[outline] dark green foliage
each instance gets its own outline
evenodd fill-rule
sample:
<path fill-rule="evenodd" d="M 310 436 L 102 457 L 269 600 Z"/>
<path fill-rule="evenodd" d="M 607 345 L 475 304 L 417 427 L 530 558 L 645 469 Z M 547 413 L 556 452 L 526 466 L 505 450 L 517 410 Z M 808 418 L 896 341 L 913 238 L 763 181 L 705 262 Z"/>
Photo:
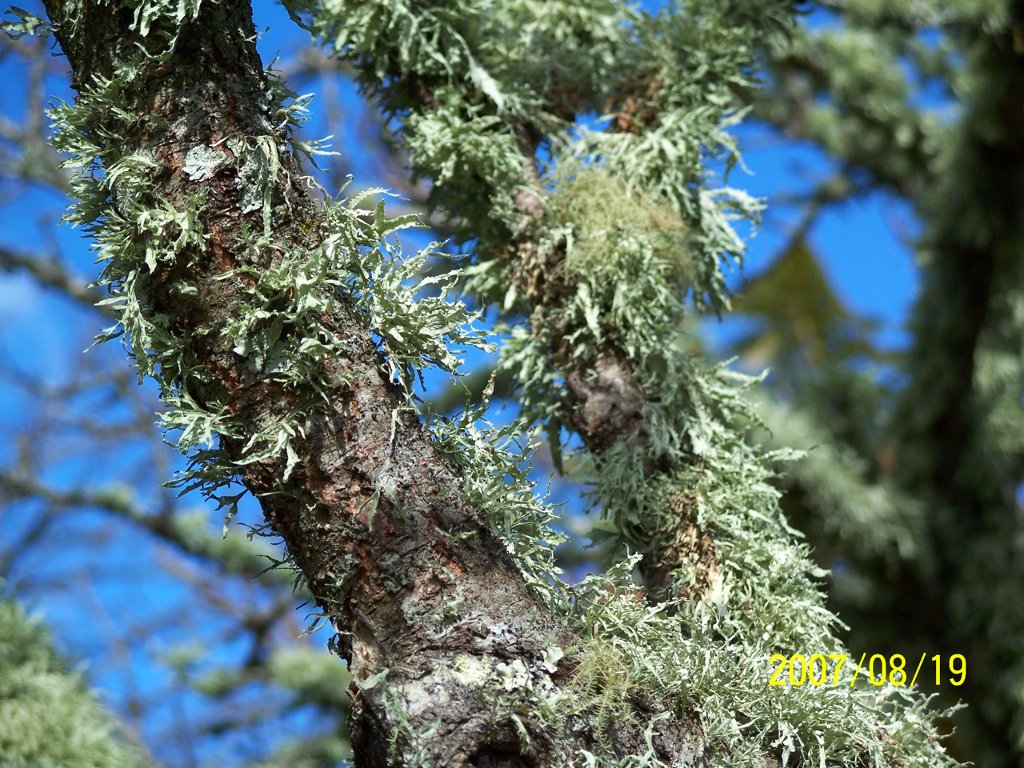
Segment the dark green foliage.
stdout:
<path fill-rule="evenodd" d="M 1024 377 L 1024 275 L 1021 271 L 1022 150 L 1021 5 L 1013 2 L 879 2 L 859 0 L 843 3 L 828 25 L 802 31 L 789 44 L 768 51 L 772 83 L 757 102 L 759 114 L 796 137 L 810 139 L 833 155 L 845 191 L 836 201 L 879 187 L 906 200 L 923 225 L 916 243 L 922 285 L 913 315 L 910 351 L 885 360 L 899 363 L 899 378 L 851 364 L 838 349 L 828 351 L 826 372 L 794 359 L 828 343 L 824 331 L 801 346 L 780 347 L 778 390 L 791 402 L 787 412 L 767 418 L 781 440 L 823 444 L 816 458 L 787 472 L 788 510 L 810 536 L 824 565 L 842 562 L 831 598 L 850 625 L 853 647 L 913 653 L 962 653 L 974 661 L 972 682 L 960 689 L 941 691 L 947 702 L 962 698 L 970 705 L 959 712 L 950 748 L 958 757 L 988 766 L 1017 766 L 1024 751 L 1020 638 L 1024 627 L 1018 596 L 1024 577 L 1020 546 Z M 816 324 L 808 302 L 788 304 L 807 326 Z M 832 306 L 828 323 L 849 326 L 842 308 Z M 779 337 L 771 331 L 758 342 L 764 347 Z"/>

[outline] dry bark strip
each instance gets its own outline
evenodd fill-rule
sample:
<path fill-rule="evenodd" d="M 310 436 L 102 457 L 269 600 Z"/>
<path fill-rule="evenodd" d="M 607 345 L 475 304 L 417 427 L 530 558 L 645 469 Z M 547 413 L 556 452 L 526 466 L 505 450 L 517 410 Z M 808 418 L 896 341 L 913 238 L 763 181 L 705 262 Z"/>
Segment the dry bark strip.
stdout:
<path fill-rule="evenodd" d="M 237 165 L 223 139 L 267 134 L 272 122 L 249 2 L 204 2 L 196 21 L 186 22 L 171 55 L 139 63 L 138 48 L 162 44 L 133 30 L 132 11 L 97 1 L 47 0 L 46 6 L 58 40 L 72 66 L 74 87 L 81 92 L 97 77 L 110 77 L 125 60 L 141 67 L 124 94 L 123 109 L 137 117 L 128 134 L 100 140 L 123 155 L 145 149 L 157 157 L 153 180 L 162 198 L 181 209 L 204 188 L 201 226 L 210 236 L 203 252 L 156 271 L 150 289 L 155 311 L 164 315 L 206 383 L 194 395 L 199 403 L 227 403 L 237 422 L 258 426 L 300 411 L 306 415 L 305 436 L 294 444 L 301 460 L 285 483 L 285 458 L 247 465 L 242 481 L 259 499 L 269 523 L 283 539 L 319 603 L 342 632 L 338 646 L 354 673 L 352 732 L 358 766 L 412 765 L 461 766 L 571 766 L 580 748 L 595 749 L 596 737 L 584 718 L 549 726 L 460 678 L 453 672 L 458 658 L 471 657 L 491 666 L 519 661 L 534 669 L 549 646 L 571 647 L 577 638 L 527 587 L 503 546 L 459 493 L 463 482 L 456 468 L 434 449 L 424 429 L 384 374 L 369 332 L 345 306 L 324 321 L 346 342 L 347 355 L 323 362 L 330 378 L 329 401 L 303 400 L 249 367 L 224 335 L 201 330 L 223 328 L 247 298 L 234 281 L 212 278 L 238 266 L 265 267 L 280 255 L 248 252 L 238 244 L 241 226 L 262 229 L 262 213 L 241 213 Z M 285 157 L 274 193 L 274 240 L 291 248 L 315 249 L 322 235 L 323 211 L 300 187 L 296 170 Z M 662 720 L 654 739 L 659 757 L 678 767 L 704 765 L 707 759 L 698 729 L 687 719 Z M 185 156 L 194 148 L 222 147 L 229 161 L 212 179 L 197 183 L 184 172 Z M 639 727 L 623 726 L 601 750 L 619 756 L 645 752 L 644 717 Z M 241 459 L 247 434 L 225 442 L 230 458 Z M 192 298 L 172 291 L 173 282 L 187 280 L 199 289 Z M 550 678 L 561 686 L 574 666 L 570 657 Z M 635 712 L 645 716 L 661 710 L 654 702 L 635 702 Z M 368 688 L 358 685 L 386 670 L 385 680 Z"/>

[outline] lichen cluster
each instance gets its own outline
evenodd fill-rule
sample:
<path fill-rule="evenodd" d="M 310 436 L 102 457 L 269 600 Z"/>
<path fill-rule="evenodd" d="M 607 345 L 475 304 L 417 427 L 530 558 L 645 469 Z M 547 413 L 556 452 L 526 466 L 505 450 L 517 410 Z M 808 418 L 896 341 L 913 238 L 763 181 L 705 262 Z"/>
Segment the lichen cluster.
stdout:
<path fill-rule="evenodd" d="M 434 281 L 428 297 L 414 279 L 431 250 L 404 258 L 392 237 L 409 219 L 391 220 L 364 195 L 329 202 L 312 218 L 275 193 L 311 150 L 293 138 L 303 105 L 267 75 L 263 132 L 189 150 L 183 171 L 193 182 L 233 173 L 244 224 L 233 245 L 237 263 L 210 278 L 230 283 L 242 311 L 224 327 L 200 327 L 185 339 L 154 302 L 154 280 L 192 272 L 189 260 L 206 251 L 215 235 L 200 223 L 209 200 L 200 192 L 172 199 L 153 176 L 155 148 L 130 140 L 149 117 L 132 109 L 139 85 L 199 11 L 200 1 L 136 3 L 134 29 L 154 46 L 120 52 L 113 74 L 85 85 L 75 105 L 55 108 L 56 143 L 78 171 L 70 220 L 93 236 L 119 324 L 102 338 L 124 337 L 141 374 L 157 380 L 165 405 L 163 427 L 192 462 L 179 482 L 218 500 L 230 513 L 240 498 L 228 490 L 245 465 L 284 458 L 286 478 L 299 461 L 294 442 L 304 434 L 299 407 L 254 424 L 223 403 L 196 396 L 212 383 L 189 351 L 198 336 L 226 340 L 251 373 L 303 404 L 324 396 L 324 362 L 345 355 L 347 343 L 323 318 L 350 311 L 378 341 L 382 363 L 409 405 L 414 379 L 427 364 L 455 373 L 460 362 L 451 345 L 483 344 L 469 311 L 446 294 L 462 278 L 477 300 L 502 306 L 510 336 L 502 357 L 521 382 L 526 422 L 567 425 L 564 371 L 612 349 L 626 360 L 644 394 L 642 451 L 622 443 L 585 456 L 593 508 L 620 543 L 618 565 L 573 587 L 560 583 L 552 561 L 554 512 L 538 499 L 509 430 L 484 431 L 481 412 L 431 424 L 437 446 L 460 466 L 466 496 L 505 544 L 529 584 L 580 633 L 580 647 L 550 650 L 578 660 L 577 675 L 564 689 L 525 699 L 554 724 L 583 721 L 600 736 L 643 696 L 700 721 L 713 765 L 750 765 L 768 750 L 788 764 L 936 766 L 948 764 L 923 697 L 894 687 L 768 688 L 770 653 L 837 653 L 836 620 L 823 606 L 818 572 L 780 512 L 766 456 L 748 446 L 741 423 L 754 418 L 744 390 L 754 382 L 695 357 L 682 330 L 695 313 L 728 307 L 723 267 L 743 254 L 735 220 L 754 216 L 760 205 L 716 176 L 739 160 L 729 129 L 742 115 L 733 105 L 753 85 L 751 39 L 785 33 L 787 2 L 687 1 L 653 17 L 618 2 L 357 2 L 289 3 L 294 13 L 356 65 L 363 83 L 399 125 L 415 172 L 432 178 L 434 203 L 456 220 L 463 248 L 461 269 Z M 650 556 L 676 550 L 672 595 L 700 595 L 651 605 L 633 587 L 634 549 Z M 518 257 L 530 248 L 563 272 L 555 294 L 530 294 L 514 276 Z M 665 542 L 683 525 L 693 525 L 713 540 L 714 567 Z M 493 669 L 495 695 L 511 695 L 545 673 L 540 660 L 536 670 Z M 599 753 L 579 755 L 585 765 L 659 765 L 653 748 L 615 763 Z M 314 247 L 300 247 L 277 238 L 279 222 L 299 220 Z M 199 288 L 182 278 L 170 290 L 185 298 Z M 229 459 L 225 440 L 244 446 Z M 582 119 L 612 109 L 607 121 Z"/>
<path fill-rule="evenodd" d="M 12 768 L 30 768 L 40 766 L 74 765 L 83 768 L 142 768 L 148 763 L 143 755 L 127 743 L 124 733 L 118 731 L 116 723 L 87 689 L 82 672 L 75 670 L 52 648 L 52 639 L 38 621 L 27 615 L 22 608 L 7 598 L 0 601 L 0 752 L 3 756 L 3 764 Z"/>

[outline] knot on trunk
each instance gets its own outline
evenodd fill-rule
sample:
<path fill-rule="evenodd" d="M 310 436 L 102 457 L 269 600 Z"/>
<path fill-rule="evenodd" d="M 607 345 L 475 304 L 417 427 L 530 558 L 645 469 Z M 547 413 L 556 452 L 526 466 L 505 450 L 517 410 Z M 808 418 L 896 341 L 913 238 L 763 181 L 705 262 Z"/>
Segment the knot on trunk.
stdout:
<path fill-rule="evenodd" d="M 575 401 L 573 412 L 574 426 L 582 433 L 592 450 L 601 451 L 621 440 L 639 437 L 644 399 L 644 394 L 628 365 L 610 353 L 600 355 L 590 371 L 574 370 L 567 378 L 567 385 Z"/>

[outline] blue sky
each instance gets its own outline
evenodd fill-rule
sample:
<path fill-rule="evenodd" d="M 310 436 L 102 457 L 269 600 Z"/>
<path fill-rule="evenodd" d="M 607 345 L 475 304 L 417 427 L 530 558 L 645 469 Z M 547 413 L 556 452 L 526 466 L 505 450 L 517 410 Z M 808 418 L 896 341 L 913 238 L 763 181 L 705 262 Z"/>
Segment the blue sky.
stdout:
<path fill-rule="evenodd" d="M 877 341 L 887 347 L 903 347 L 908 342 L 904 326 L 917 284 L 917 271 L 912 250 L 913 240 L 920 233 L 913 211 L 902 201 L 880 191 L 863 199 L 825 211 L 810 231 L 810 240 L 835 290 L 847 305 L 858 313 L 879 319 L 880 325 Z M 762 126 L 748 124 L 738 131 L 743 138 L 744 160 L 751 174 L 735 171 L 731 183 L 769 201 L 763 228 L 750 240 L 745 275 L 756 274 L 768 266 L 792 230 L 796 212 L 791 207 L 771 204 L 772 197 L 781 193 L 812 187 L 811 180 L 824 181 L 833 171 L 833 166 L 821 151 L 810 145 L 780 139 Z M 742 276 L 733 274 L 733 285 L 738 287 Z"/>

